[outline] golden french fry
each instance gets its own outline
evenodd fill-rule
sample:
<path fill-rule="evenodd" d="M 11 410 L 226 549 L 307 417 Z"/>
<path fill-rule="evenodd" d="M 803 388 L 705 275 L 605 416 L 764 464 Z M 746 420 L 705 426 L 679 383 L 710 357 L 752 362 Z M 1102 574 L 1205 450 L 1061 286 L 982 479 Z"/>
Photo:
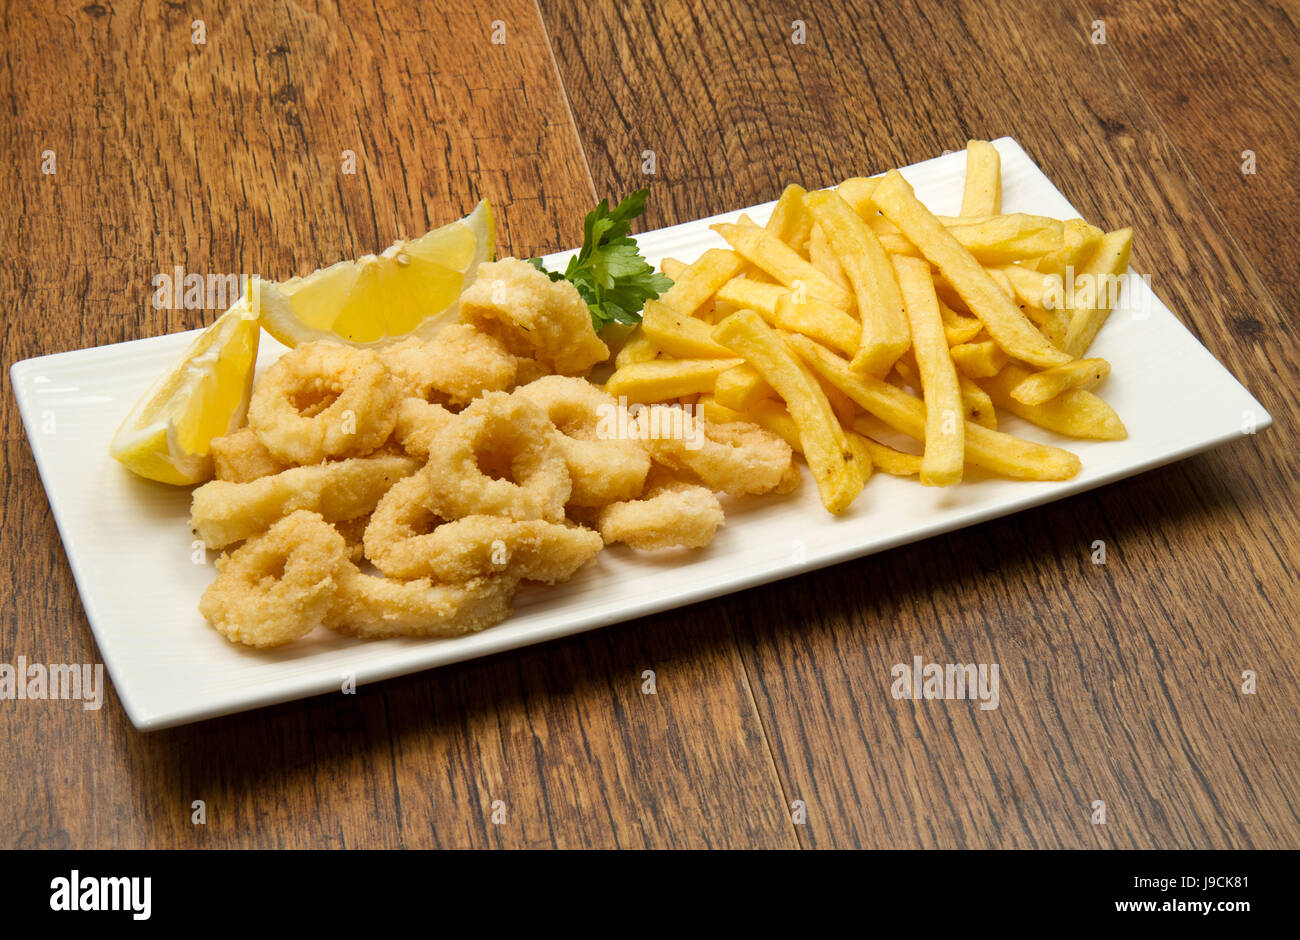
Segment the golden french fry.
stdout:
<path fill-rule="evenodd" d="M 899 227 L 929 261 L 938 267 L 975 316 L 980 319 L 991 336 L 1010 356 L 1043 368 L 1064 364 L 1074 358 L 1051 345 L 987 273 L 984 268 L 942 225 L 916 197 L 910 185 L 897 171 L 890 171 L 875 189 L 873 199 L 887 217 Z"/>
<path fill-rule="evenodd" d="M 818 225 L 814 225 L 808 243 L 810 262 L 820 271 L 840 286 L 846 289 L 852 289 L 843 269 L 833 251 L 823 229 Z"/>
<path fill-rule="evenodd" d="M 1075 300 L 1064 345 L 1065 351 L 1075 357 L 1084 355 L 1108 317 L 1118 292 L 1121 277 L 1128 269 L 1132 245 L 1132 228 L 1125 228 L 1104 234 L 1097 248 L 1076 275 L 1074 290 Z"/>
<path fill-rule="evenodd" d="M 946 228 L 951 229 L 955 227 L 1011 224 L 997 220 L 1013 220 L 1017 231 L 1027 231 L 1046 227 L 1056 229 L 1063 227 L 1064 223 L 1052 217 L 1025 213 L 1002 213 L 992 216 L 974 216 L 960 215 L 952 216 L 935 214 L 935 218 Z"/>
<path fill-rule="evenodd" d="M 1062 347 L 1069 323 L 1061 310 L 1044 306 L 1045 302 L 1051 302 L 1059 289 L 1060 279 L 1037 271 L 1031 267 L 1012 264 L 999 269 L 998 273 L 1011 287 L 1014 299 L 1025 314 L 1048 340 L 1058 347 Z"/>
<path fill-rule="evenodd" d="M 849 449 L 843 430 L 831 405 L 814 376 L 794 355 L 783 340 L 755 312 L 742 310 L 732 315 L 713 328 L 713 339 L 736 352 L 758 371 L 784 401 L 799 430 L 803 453 L 815 479 L 824 506 L 834 514 L 845 512 L 863 486 L 862 472 L 857 466 L 857 456 Z"/>
<path fill-rule="evenodd" d="M 997 429 L 996 410 L 990 397 L 976 382 L 960 372 L 956 372 L 964 411 L 964 418 L 991 429 Z M 895 365 L 895 369 L 903 380 L 914 389 L 921 388 L 919 375 L 914 361 L 909 358 L 910 354 L 901 358 Z"/>
<path fill-rule="evenodd" d="M 1102 358 L 1079 359 L 1064 366 L 1030 374 L 1009 390 L 1011 397 L 1025 405 L 1040 405 L 1071 388 L 1092 388 L 1110 373 L 1110 363 Z"/>
<path fill-rule="evenodd" d="M 916 254 L 916 248 L 905 237 L 899 228 L 882 215 L 877 212 L 873 215 L 867 215 L 864 220 L 868 226 L 882 241 L 888 250 L 892 252 L 896 249 L 902 249 L 902 253 Z"/>
<path fill-rule="evenodd" d="M 1016 264 L 1010 264 L 1000 269 L 998 274 L 1010 285 L 1014 298 L 1022 304 L 1041 308 L 1044 304 L 1044 300 L 1052 296 L 1052 292 L 1058 288 L 1059 280 L 1050 275 L 1045 274 L 1034 269 Z"/>
<path fill-rule="evenodd" d="M 738 277 L 729 281 L 718 290 L 716 299 L 738 309 L 754 309 L 770 324 L 774 323 L 777 303 L 782 296 L 786 295 L 790 290 L 783 285 L 772 283 L 761 283 L 749 277 Z"/>
<path fill-rule="evenodd" d="M 847 311 L 854 310 L 854 299 L 850 292 L 836 284 L 815 268 L 788 245 L 764 229 L 736 224 L 719 223 L 712 226 L 738 253 L 788 287 L 797 291 L 802 289 L 806 296 L 821 300 Z"/>
<path fill-rule="evenodd" d="M 879 184 L 881 176 L 869 178 L 850 178 L 845 180 L 835 188 L 835 192 L 848 202 L 859 215 L 865 219 L 876 214 L 878 210 L 872 199 L 875 188 Z"/>
<path fill-rule="evenodd" d="M 615 358 L 615 366 L 620 369 L 626 366 L 655 359 L 659 352 L 658 348 L 644 333 L 639 325 L 628 338 L 618 352 Z"/>
<path fill-rule="evenodd" d="M 917 476 L 921 473 L 922 458 L 918 455 L 905 453 L 880 442 L 870 436 L 874 431 L 874 423 L 870 416 L 865 415 L 853 421 L 853 431 L 860 436 L 871 455 L 874 467 L 885 473 L 896 476 Z"/>
<path fill-rule="evenodd" d="M 740 276 L 750 280 L 758 284 L 775 286 L 779 287 L 783 290 L 788 289 L 765 271 L 751 263 L 747 263 L 746 267 Z"/>
<path fill-rule="evenodd" d="M 1063 350 L 1068 326 L 1060 311 L 1051 310 L 1025 305 L 1022 309 L 1045 337 L 1055 346 Z"/>
<path fill-rule="evenodd" d="M 854 368 L 867 374 L 884 376 L 910 344 L 911 338 L 895 271 L 880 241 L 846 201 L 834 192 L 823 191 L 806 195 L 805 203 L 823 231 L 855 292 L 861 329 L 858 349 L 852 359 Z"/>
<path fill-rule="evenodd" d="M 820 386 L 842 427 L 848 427 L 856 417 L 859 410 L 855 403 L 825 378 L 808 370 L 810 375 Z M 792 334 L 780 334 L 783 336 Z"/>
<path fill-rule="evenodd" d="M 911 330 L 912 346 L 926 409 L 925 446 L 920 478 L 923 485 L 945 486 L 960 482 L 964 465 L 964 409 L 956 372 L 949 350 L 928 264 L 923 260 L 897 255 L 892 260 Z"/>
<path fill-rule="evenodd" d="M 1044 274 L 1062 278 L 1070 271 L 1078 268 L 1082 261 L 1093 254 L 1103 234 L 1102 230 L 1080 218 L 1066 220 L 1063 224 L 1063 240 L 1060 248 L 1032 262 L 1035 269 Z"/>
<path fill-rule="evenodd" d="M 975 318 L 968 308 L 966 303 L 936 268 L 933 273 L 936 292 L 941 304 L 946 306 L 962 318 L 979 320 Z M 980 322 L 980 330 L 983 331 L 983 324 Z"/>
<path fill-rule="evenodd" d="M 999 268 L 986 268 L 986 272 L 991 279 L 995 282 L 1009 300 L 1015 301 L 1015 292 L 1009 278 Z"/>
<path fill-rule="evenodd" d="M 997 215 L 1001 210 L 1002 187 L 1001 182 L 1000 157 L 995 147 L 988 141 L 970 140 L 966 150 L 966 173 L 961 212 L 963 216 Z"/>
<path fill-rule="evenodd" d="M 642 316 L 641 329 L 646 337 L 668 355 L 681 359 L 704 358 L 732 358 L 735 354 L 713 341 L 710 336 L 711 326 L 700 319 L 681 315 L 663 302 L 652 299 L 645 302 Z"/>
<path fill-rule="evenodd" d="M 1119 440 L 1127 437 L 1127 430 L 1113 408 L 1101 398 L 1084 389 L 1072 388 L 1041 404 L 1027 405 L 1013 398 L 1010 391 L 1031 375 L 1029 371 L 1017 364 L 1008 362 L 996 376 L 980 380 L 979 384 L 988 392 L 995 405 L 1039 426 L 1070 437 L 1101 440 Z"/>
<path fill-rule="evenodd" d="M 919 391 L 921 387 L 919 373 L 916 367 L 915 359 L 910 349 L 909 352 L 905 354 L 895 363 L 894 369 L 890 376 L 885 377 L 887 381 L 893 382 L 893 375 L 896 374 L 898 379 L 905 385 L 915 391 Z"/>
<path fill-rule="evenodd" d="M 649 403 L 666 401 L 693 394 L 713 392 L 719 373 L 742 363 L 740 358 L 725 359 L 659 359 L 631 364 L 617 369 L 606 382 L 604 391 L 616 398 L 623 396 L 631 403 Z"/>
<path fill-rule="evenodd" d="M 715 385 L 714 398 L 721 405 L 740 411 L 746 411 L 762 401 L 773 399 L 776 395 L 775 391 L 750 364 L 744 363 L 719 374 Z"/>
<path fill-rule="evenodd" d="M 717 401 L 715 396 L 705 394 L 700 396 L 697 401 L 699 416 L 716 423 L 730 423 L 743 420 L 739 411 Z"/>
<path fill-rule="evenodd" d="M 739 309 L 736 305 L 731 304 L 718 300 L 716 294 L 714 299 L 699 312 L 698 318 L 710 325 L 714 324 Z"/>
<path fill-rule="evenodd" d="M 803 187 L 793 184 L 786 187 L 779 198 L 764 228 L 787 245 L 797 250 L 809 239 L 813 221 L 802 201 L 806 192 Z"/>
<path fill-rule="evenodd" d="M 968 342 L 983 330 L 983 325 L 977 318 L 961 316 L 940 298 L 939 305 L 940 313 L 944 323 L 946 337 L 950 346 Z"/>
<path fill-rule="evenodd" d="M 998 425 L 995 407 L 990 397 L 976 382 L 963 374 L 958 373 L 958 380 L 967 419 L 989 429 L 996 430 Z"/>
<path fill-rule="evenodd" d="M 1025 314 L 1054 345 L 1062 349 L 1069 324 L 1064 312 L 1054 304 L 1054 298 L 1058 296 L 1061 280 L 1058 276 L 1044 274 L 1031 268 L 1014 264 L 1001 268 L 1001 273 L 1011 284 L 1018 304 Z"/>
<path fill-rule="evenodd" d="M 732 251 L 714 248 L 704 252 L 701 257 L 674 276 L 674 285 L 658 299 L 683 316 L 694 316 L 714 295 L 721 286 L 738 275 L 744 266 L 744 259 Z"/>
<path fill-rule="evenodd" d="M 976 226 L 996 218 L 1015 218 L 1019 220 L 1016 224 L 1028 230 L 1059 225 L 1064 226 L 1063 222 L 1053 217 L 1022 213 L 999 213 L 992 216 L 947 215 L 935 214 L 935 218 L 946 228 L 965 226 Z M 859 204 L 874 214 L 865 219 L 878 235 L 890 234 L 895 235 L 902 235 L 902 231 L 885 217 L 878 214 L 878 208 L 875 203 L 865 199 L 860 194 L 855 194 L 861 202 L 856 204 L 853 200 L 845 197 L 857 210 Z M 877 183 L 884 177 L 873 178 L 873 183 Z"/>
<path fill-rule="evenodd" d="M 794 336 L 787 340 L 788 345 L 814 370 L 829 380 L 865 410 L 901 433 L 920 441 L 925 439 L 925 405 L 921 400 L 883 381 L 856 373 L 845 360 L 810 339 Z M 965 428 L 965 459 L 969 463 L 1009 477 L 1034 480 L 1063 480 L 1076 476 L 1081 466 L 1077 456 L 1061 449 L 1028 441 L 966 421 Z"/>
<path fill-rule="evenodd" d="M 689 266 L 686 263 L 674 258 L 666 257 L 661 261 L 660 266 L 661 271 L 671 279 L 675 281 L 680 277 L 682 272 Z"/>
<path fill-rule="evenodd" d="M 984 266 L 1002 265 L 1043 256 L 1058 249 L 1062 243 L 1063 224 L 1057 220 L 1019 214 L 994 216 L 945 226 L 946 230 Z M 892 254 L 920 255 L 919 249 L 901 234 L 880 234 L 881 244 Z"/>
<path fill-rule="evenodd" d="M 866 438 L 846 428 L 844 434 L 848 448 L 855 456 L 855 463 L 860 473 L 863 485 L 869 480 L 874 468 L 874 462 L 871 444 Z"/>
<path fill-rule="evenodd" d="M 798 302 L 794 300 L 790 291 L 779 299 L 773 324 L 781 329 L 805 334 L 850 356 L 854 355 L 859 348 L 860 326 L 857 320 L 835 307 L 813 300 Z"/>
<path fill-rule="evenodd" d="M 987 340 L 965 343 L 950 347 L 950 355 L 956 367 L 965 375 L 972 378 L 986 378 L 997 374 L 1006 364 L 1008 360 L 1006 353 L 991 340 Z"/>
<path fill-rule="evenodd" d="M 1045 309 L 1027 302 L 1018 294 L 1009 275 L 1012 270 L 1020 270 L 1013 265 L 1000 268 L 985 268 L 988 274 L 1048 341 L 1057 348 L 1062 348 L 1067 325 L 1063 315 L 1058 311 Z"/>

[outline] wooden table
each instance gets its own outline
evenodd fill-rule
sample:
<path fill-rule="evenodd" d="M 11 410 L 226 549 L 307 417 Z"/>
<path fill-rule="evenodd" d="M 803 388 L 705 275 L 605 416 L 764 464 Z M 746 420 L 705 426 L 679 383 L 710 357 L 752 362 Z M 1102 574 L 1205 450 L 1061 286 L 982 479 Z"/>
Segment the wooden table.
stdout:
<path fill-rule="evenodd" d="M 1 293 L 3 361 L 198 327 L 215 311 L 154 310 L 151 279 L 158 272 L 255 272 L 280 279 L 451 220 L 486 195 L 496 207 L 501 252 L 527 256 L 578 244 L 583 213 L 599 198 L 650 184 L 649 228 L 769 200 L 790 180 L 816 187 L 961 148 L 968 139 L 1013 135 L 1090 220 L 1136 228 L 1135 268 L 1276 418 L 1258 437 L 1030 512 L 716 601 L 487 660 L 152 735 L 133 731 L 112 694 L 98 713 L 71 703 L 0 702 L 0 843 L 28 847 L 451 846 L 793 847 L 1280 847 L 1300 844 L 1297 460 L 1297 321 L 1300 8 L 1291 3 L 1047 0 L 1031 3 L 802 3 L 803 44 L 788 5 L 499 0 L 496 4 L 236 2 L 197 25 L 189 4 L 80 1 L 40 15 L 37 4 L 3 3 Z M 15 407 L 6 372 L 0 407 L 6 446 L 0 576 L 0 661 L 93 662 L 98 658 Z M 1002 708 L 982 713 L 966 702 L 899 703 L 887 695 L 889 665 L 921 654 L 936 662 L 1000 662 Z M 658 695 L 641 694 L 643 670 L 657 672 Z M 1242 671 L 1256 671 L 1258 693 L 1241 694 Z M 207 824 L 191 824 L 192 801 L 206 801 Z M 1090 563 L 1096 539 L 1107 542 L 1108 564 Z M 1106 802 L 1106 824 L 1093 824 L 1093 801 Z M 654 151 L 657 174 L 643 176 L 644 151 Z"/>

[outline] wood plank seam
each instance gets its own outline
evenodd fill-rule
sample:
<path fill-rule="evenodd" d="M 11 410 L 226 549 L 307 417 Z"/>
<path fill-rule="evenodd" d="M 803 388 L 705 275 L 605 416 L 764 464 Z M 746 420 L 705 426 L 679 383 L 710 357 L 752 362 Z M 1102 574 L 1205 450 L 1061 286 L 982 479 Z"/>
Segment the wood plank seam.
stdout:
<path fill-rule="evenodd" d="M 584 170 L 588 180 L 593 206 L 599 199 L 589 157 L 578 130 L 573 108 L 572 100 L 560 69 L 551 37 L 539 0 L 533 0 L 533 4 L 546 46 L 554 78 L 565 103 L 566 113 L 576 148 L 582 157 Z"/>
<path fill-rule="evenodd" d="M 1210 196 L 1209 191 L 1192 168 L 1177 141 L 1149 100 L 1143 85 L 1136 77 L 1119 51 L 1110 43 L 1092 44 L 1099 58 L 1108 52 L 1113 56 L 1119 68 L 1135 89 L 1140 103 L 1176 158 L 1189 184 L 1202 198 L 1231 248 L 1239 257 L 1244 271 L 1254 282 L 1253 286 L 1275 312 L 1282 310 L 1280 300 L 1257 269 L 1254 261 L 1222 211 Z M 1098 19 L 1084 0 L 1076 0 L 1076 9 L 1084 14 L 1086 24 Z M 1279 316 L 1278 323 L 1287 322 Z"/>
<path fill-rule="evenodd" d="M 768 757 L 769 765 L 784 811 L 785 817 L 788 821 L 797 846 L 801 850 L 808 848 L 799 826 L 793 821 L 791 795 L 779 767 L 769 730 L 763 719 L 763 710 L 758 707 L 747 664 L 740 654 L 740 642 L 733 626 L 727 617 L 733 648 L 740 666 L 746 694 L 749 700 L 761 732 Z"/>

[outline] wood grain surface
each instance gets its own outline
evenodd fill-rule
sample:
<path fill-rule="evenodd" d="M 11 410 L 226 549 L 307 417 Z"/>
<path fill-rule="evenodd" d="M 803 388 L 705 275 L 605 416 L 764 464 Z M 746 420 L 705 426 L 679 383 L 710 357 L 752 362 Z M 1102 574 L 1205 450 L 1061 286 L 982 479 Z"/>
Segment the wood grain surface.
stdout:
<path fill-rule="evenodd" d="M 172 269 L 287 277 L 443 223 L 488 195 L 497 211 L 500 250 L 525 256 L 575 245 L 593 199 L 650 185 L 646 229 L 770 200 L 790 180 L 812 187 L 934 156 L 973 137 L 1014 136 L 1079 209 L 1099 224 L 1136 227 L 1135 268 L 1275 417 L 1274 428 L 1208 454 L 1036 510 L 709 603 L 486 660 L 155 734 L 134 732 L 111 693 L 98 713 L 72 703 L 0 702 L 0 845 L 32 847 L 1295 847 L 1300 844 L 1300 669 L 1296 439 L 1296 292 L 1297 14 L 1295 5 L 1042 0 L 1033 3 L 691 4 L 677 2 L 452 4 L 241 2 L 205 15 L 206 43 L 193 43 L 195 14 L 182 4 L 96 1 L 44 9 L 0 1 L 3 197 L 0 225 L 4 435 L 0 661 L 93 662 L 98 658 L 8 385 L 7 367 L 20 358 L 201 326 L 216 312 L 153 309 L 151 277 Z M 982 712 L 967 702 L 897 702 L 888 695 L 891 664 L 925 660 L 1001 664 L 1001 708 Z M 1258 694 L 1239 692 L 1246 669 L 1258 673 Z M 655 670 L 658 695 L 641 694 L 645 669 Z M 192 801 L 206 801 L 207 824 L 191 823 Z M 1089 560 L 1096 539 L 1107 542 L 1107 565 Z M 1243 150 L 1256 153 L 1256 173 L 1242 174 Z M 1094 800 L 1106 802 L 1106 824 L 1092 822 Z"/>

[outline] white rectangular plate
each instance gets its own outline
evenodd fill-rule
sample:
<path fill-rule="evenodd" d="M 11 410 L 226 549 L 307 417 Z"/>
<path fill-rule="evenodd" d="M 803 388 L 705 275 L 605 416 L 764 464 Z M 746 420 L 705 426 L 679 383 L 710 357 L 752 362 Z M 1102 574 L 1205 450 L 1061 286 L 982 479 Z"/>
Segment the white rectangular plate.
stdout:
<path fill-rule="evenodd" d="M 810 478 L 789 497 L 760 498 L 727 507 L 727 523 L 709 549 L 649 558 L 615 545 L 566 585 L 523 590 L 507 623 L 458 639 L 357 641 L 323 631 L 280 651 L 258 652 L 229 643 L 206 624 L 196 609 L 199 595 L 215 574 L 210 563 L 195 563 L 188 521 L 189 491 L 138 480 L 108 457 L 107 446 L 121 419 L 147 387 L 192 342 L 193 332 L 29 359 L 12 366 L 12 381 L 32 449 L 92 629 L 121 701 L 136 728 L 156 729 L 339 689 L 348 674 L 365 683 L 536 643 L 680 606 L 922 539 L 1077 493 L 1208 449 L 1271 424 L 1269 415 L 1138 279 L 1129 279 L 1121 305 L 1100 334 L 1093 350 L 1114 365 L 1100 391 L 1127 424 L 1129 439 L 1118 442 L 1069 441 L 1008 416 L 1002 430 L 1071 449 L 1083 460 L 1081 475 L 1067 483 L 1019 482 L 983 476 L 944 491 L 877 473 L 847 515 L 834 519 L 821 508 Z M 1079 215 L 1013 140 L 996 141 L 1003 160 L 1004 210 L 1067 218 Z M 964 154 L 955 153 L 908 167 L 903 173 L 934 212 L 957 213 L 964 179 Z M 707 248 L 725 244 L 707 226 L 739 216 L 734 212 L 637 236 L 646 256 L 656 264 L 667 255 L 690 261 Z M 258 367 L 277 359 L 284 349 L 264 335 Z M 746 210 L 760 224 L 772 210 L 770 204 Z M 568 254 L 547 258 L 552 266 Z"/>

